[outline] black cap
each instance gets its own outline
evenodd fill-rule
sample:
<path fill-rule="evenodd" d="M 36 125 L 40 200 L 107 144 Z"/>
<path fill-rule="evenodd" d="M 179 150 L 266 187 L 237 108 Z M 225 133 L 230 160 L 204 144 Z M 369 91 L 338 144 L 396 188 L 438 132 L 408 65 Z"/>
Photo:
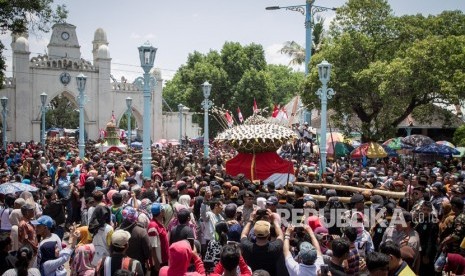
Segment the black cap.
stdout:
<path fill-rule="evenodd" d="M 338 195 L 337 194 L 336 190 L 332 189 L 328 189 L 325 194 L 325 196 L 329 198 L 329 197 L 333 197 Z"/>
<path fill-rule="evenodd" d="M 411 213 L 407 211 L 403 211 L 402 213 L 405 221 L 408 222 L 412 222 L 412 215 Z"/>
<path fill-rule="evenodd" d="M 251 198 L 255 197 L 254 193 L 251 191 L 247 191 L 245 192 L 243 197 L 253 197 Z"/>
<path fill-rule="evenodd" d="M 350 203 L 354 204 L 357 203 L 363 203 L 364 201 L 364 196 L 360 194 L 356 193 L 358 194 L 354 194 L 350 199 Z"/>

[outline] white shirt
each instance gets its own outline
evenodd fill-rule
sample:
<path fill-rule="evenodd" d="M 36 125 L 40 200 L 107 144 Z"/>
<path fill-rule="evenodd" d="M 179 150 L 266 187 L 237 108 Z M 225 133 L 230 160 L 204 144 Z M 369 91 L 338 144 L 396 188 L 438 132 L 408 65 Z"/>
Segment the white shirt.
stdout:
<path fill-rule="evenodd" d="M 285 263 L 290 276 L 295 276 L 304 275 L 315 276 L 317 275 L 317 271 L 320 270 L 320 265 L 324 264 L 323 257 L 319 254 L 313 265 L 307 265 L 296 262 L 292 256 L 288 256 L 285 260 Z"/>
<path fill-rule="evenodd" d="M 0 229 L 2 230 L 11 231 L 12 225 L 9 219 L 10 211 L 11 210 L 12 212 L 13 208 L 9 209 L 10 208 L 5 208 L 0 211 L 1 215 L 1 222 Z"/>
<path fill-rule="evenodd" d="M 97 233 L 98 234 L 95 234 L 93 238 L 93 242 L 95 249 L 95 254 L 92 263 L 93 266 L 97 266 L 97 265 L 101 259 L 105 256 L 109 256 L 110 254 L 109 250 L 109 246 L 107 242 L 107 237 L 112 231 L 113 233 L 113 227 L 107 224 L 105 224 L 105 226 L 99 229 Z"/>

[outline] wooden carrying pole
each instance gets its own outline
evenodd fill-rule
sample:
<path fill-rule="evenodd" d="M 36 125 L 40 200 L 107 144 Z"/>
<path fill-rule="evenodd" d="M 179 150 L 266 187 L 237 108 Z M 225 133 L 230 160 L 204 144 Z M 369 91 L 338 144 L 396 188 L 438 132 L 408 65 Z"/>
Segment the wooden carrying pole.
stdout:
<path fill-rule="evenodd" d="M 378 189 L 374 189 L 362 188 L 344 185 L 325 184 L 321 183 L 313 183 L 299 182 L 295 182 L 294 185 L 300 186 L 304 186 L 310 188 L 319 189 L 324 188 L 338 190 L 347 191 L 356 193 L 360 193 L 366 191 L 372 192 L 374 195 L 378 195 L 385 196 L 390 198 L 401 199 L 405 197 L 406 192 L 399 192 L 387 191 Z"/>

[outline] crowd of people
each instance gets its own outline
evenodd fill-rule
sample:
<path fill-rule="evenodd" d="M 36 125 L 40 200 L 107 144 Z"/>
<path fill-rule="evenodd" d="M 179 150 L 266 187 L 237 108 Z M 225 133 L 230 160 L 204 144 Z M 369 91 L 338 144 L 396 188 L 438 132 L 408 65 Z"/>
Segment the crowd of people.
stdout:
<path fill-rule="evenodd" d="M 309 152 L 304 154 L 291 144 L 286 147 L 286 154 L 294 161 L 297 183 L 288 183 L 283 189 L 276 189 L 275 183 L 247 179 L 243 175 L 229 176 L 224 163 L 237 153 L 233 149 L 219 145 L 211 146 L 211 155 L 207 160 L 200 145 L 189 144 L 152 149 L 151 177 L 143 177 L 141 153 L 136 151 L 100 153 L 88 143 L 85 158 L 80 160 L 75 142 L 65 140 L 49 141 L 45 148 L 36 143 L 10 143 L 7 150 L 1 153 L 0 183 L 18 182 L 38 189 L 0 194 L 0 274 L 7 275 L 189 275 L 272 275 L 431 275 L 435 274 L 465 275 L 465 215 L 464 211 L 465 189 L 465 164 L 459 159 L 446 159 L 439 162 L 399 162 L 390 158 L 373 160 L 366 164 L 350 160 L 329 162 L 322 175 L 318 175 L 318 157 Z M 355 193 L 337 189 L 303 187 L 299 182 L 322 183 L 365 188 L 363 192 Z M 373 193 L 373 189 L 405 193 L 400 200 Z"/>

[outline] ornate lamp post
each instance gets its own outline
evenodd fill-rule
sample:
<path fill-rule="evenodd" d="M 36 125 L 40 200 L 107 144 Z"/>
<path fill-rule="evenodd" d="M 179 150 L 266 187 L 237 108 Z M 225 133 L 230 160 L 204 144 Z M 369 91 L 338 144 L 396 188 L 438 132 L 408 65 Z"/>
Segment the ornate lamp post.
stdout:
<path fill-rule="evenodd" d="M 85 96 L 84 92 L 86 84 L 86 81 L 87 77 L 81 73 L 80 73 L 76 78 L 77 87 L 79 92 L 78 100 L 79 106 L 79 139 L 78 144 L 79 152 L 79 156 L 81 160 L 84 158 L 85 152 L 85 144 L 84 137 L 85 133 L 84 118 L 84 110 Z"/>
<path fill-rule="evenodd" d="M 46 133 L 45 128 L 45 122 L 46 108 L 46 104 L 48 95 L 44 92 L 45 93 L 40 94 L 41 106 L 42 117 L 42 121 L 41 140 L 41 144 L 43 149 L 45 150 Z"/>
<path fill-rule="evenodd" d="M 7 146 L 7 117 L 8 109 L 7 111 L 8 102 L 8 98 L 4 96 L 5 97 L 0 98 L 0 102 L 2 106 L 2 116 L 3 128 L 2 132 L 3 140 L 3 150 L 5 150 L 6 152 Z"/>
<path fill-rule="evenodd" d="M 182 104 L 178 104 L 179 118 L 180 122 L 179 120 L 179 144 L 182 145 L 182 120 L 183 116 L 182 111 L 183 113 L 184 105 Z"/>
<path fill-rule="evenodd" d="M 312 40 L 312 17 L 315 13 L 330 10 L 336 10 L 336 8 L 332 8 L 313 5 L 316 0 L 306 0 L 306 5 L 300 5 L 286 6 L 282 7 L 280 6 L 276 6 L 266 7 L 266 10 L 274 10 L 283 9 L 295 11 L 299 12 L 303 15 L 305 15 L 305 21 L 306 35 L 305 42 L 306 40 L 305 49 L 305 75 L 308 75 L 308 66 L 311 58 Z"/>
<path fill-rule="evenodd" d="M 209 157 L 209 129 L 208 112 L 209 108 L 213 106 L 213 102 L 212 101 L 208 99 L 210 95 L 212 85 L 207 81 L 205 81 L 202 85 L 204 99 L 202 102 L 202 106 L 204 110 L 204 159 L 208 159 Z"/>
<path fill-rule="evenodd" d="M 157 48 L 154 48 L 148 41 L 138 48 L 141 65 L 143 69 L 144 73 L 143 77 L 138 77 L 134 83 L 140 87 L 143 87 L 144 103 L 143 126 L 143 150 L 142 157 L 143 173 L 143 177 L 151 178 L 151 132 L 152 114 L 151 110 L 152 106 L 152 94 L 151 89 L 156 85 L 156 81 L 154 77 L 150 75 L 150 71 L 153 67 L 156 54 Z"/>
<path fill-rule="evenodd" d="M 331 69 L 332 65 L 325 60 L 324 60 L 319 64 L 317 65 L 319 78 L 322 84 L 322 88 L 318 89 L 316 93 L 321 99 L 321 114 L 320 151 L 320 166 L 319 173 L 321 178 L 326 167 L 326 154 L 327 156 L 326 147 L 326 136 L 327 114 L 327 100 L 332 98 L 335 94 L 332 88 L 328 88 L 327 85 L 330 79 Z"/>
<path fill-rule="evenodd" d="M 128 129 L 127 140 L 128 150 L 131 145 L 132 134 L 131 131 L 131 124 L 132 106 L 132 99 L 131 97 L 127 97 L 126 100 L 127 109 L 127 113 Z"/>
<path fill-rule="evenodd" d="M 187 142 L 187 115 L 190 109 L 191 108 L 189 108 L 185 106 L 183 107 L 184 123 L 184 136 L 186 140 L 186 144 Z"/>

